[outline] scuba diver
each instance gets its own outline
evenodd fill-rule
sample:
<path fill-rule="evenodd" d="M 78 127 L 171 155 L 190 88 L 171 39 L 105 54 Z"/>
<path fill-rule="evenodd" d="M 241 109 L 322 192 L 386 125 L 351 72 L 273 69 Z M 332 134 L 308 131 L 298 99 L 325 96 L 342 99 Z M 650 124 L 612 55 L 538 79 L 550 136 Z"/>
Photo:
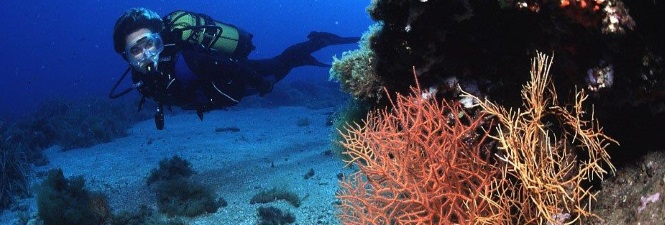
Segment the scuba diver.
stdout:
<path fill-rule="evenodd" d="M 154 100 L 157 104 L 155 119 L 157 129 L 162 130 L 164 126 L 164 106 L 178 106 L 187 110 L 196 110 L 198 116 L 202 121 L 204 112 L 236 105 L 243 97 L 257 94 L 263 96 L 271 91 L 275 83 L 281 80 L 294 68 L 307 65 L 323 67 L 331 66 L 315 60 L 310 54 L 326 46 L 355 43 L 359 41 L 359 37 L 341 37 L 327 32 L 312 32 L 307 36 L 308 40 L 291 46 L 273 58 L 256 60 L 248 59 L 248 55 L 255 48 L 252 42 L 252 34 L 232 25 L 219 22 L 206 15 L 187 11 L 175 11 L 162 18 L 155 12 L 144 8 L 133 8 L 126 11 L 116 22 L 113 33 L 113 42 L 115 50 L 130 66 L 112 88 L 109 97 L 117 98 L 135 89 L 139 91 L 142 96 L 139 106 L 139 111 L 147 98 Z M 120 83 L 131 70 L 133 85 L 118 93 L 115 92 Z"/>

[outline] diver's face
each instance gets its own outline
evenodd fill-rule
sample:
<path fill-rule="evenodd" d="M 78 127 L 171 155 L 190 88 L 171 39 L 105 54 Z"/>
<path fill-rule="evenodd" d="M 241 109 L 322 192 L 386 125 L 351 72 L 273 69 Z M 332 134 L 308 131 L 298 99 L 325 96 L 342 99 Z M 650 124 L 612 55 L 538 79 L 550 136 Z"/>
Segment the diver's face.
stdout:
<path fill-rule="evenodd" d="M 126 38 L 125 43 L 127 43 L 125 47 L 125 57 L 131 66 L 135 69 L 144 73 L 149 65 L 153 65 L 156 66 L 159 58 L 159 55 L 164 47 L 162 40 L 158 33 L 152 33 L 148 28 L 143 28 L 129 34 Z"/>

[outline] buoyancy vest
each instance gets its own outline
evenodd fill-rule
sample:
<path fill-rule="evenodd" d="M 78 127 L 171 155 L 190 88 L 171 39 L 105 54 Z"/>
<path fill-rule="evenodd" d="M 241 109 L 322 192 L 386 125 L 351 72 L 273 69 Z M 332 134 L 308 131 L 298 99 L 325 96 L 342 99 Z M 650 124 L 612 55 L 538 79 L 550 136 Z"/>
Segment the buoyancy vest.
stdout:
<path fill-rule="evenodd" d="M 236 59 L 245 59 L 255 48 L 252 42 L 253 35 L 235 26 L 214 20 L 209 16 L 203 14 L 179 10 L 168 14 L 164 19 L 166 32 L 172 35 L 170 38 L 177 42 L 184 42 L 212 52 L 218 52 L 229 56 Z"/>

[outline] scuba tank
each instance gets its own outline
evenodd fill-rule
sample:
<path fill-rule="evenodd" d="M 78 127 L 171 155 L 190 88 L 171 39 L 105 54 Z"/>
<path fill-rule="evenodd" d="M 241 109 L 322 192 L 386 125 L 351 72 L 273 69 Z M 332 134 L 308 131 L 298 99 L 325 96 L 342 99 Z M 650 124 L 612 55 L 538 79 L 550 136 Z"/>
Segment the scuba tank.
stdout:
<path fill-rule="evenodd" d="M 221 54 L 236 59 L 247 59 L 248 56 L 255 48 L 252 42 L 253 35 L 232 25 L 219 22 L 206 15 L 202 14 L 184 11 L 174 11 L 163 18 L 165 28 L 161 34 L 167 44 L 161 54 L 167 56 L 171 56 L 175 53 L 183 48 L 181 44 L 189 44 L 213 54 Z M 126 94 L 133 90 L 138 90 L 143 95 L 139 104 L 139 110 L 141 109 L 146 97 L 153 98 L 158 105 L 155 115 L 155 124 L 158 130 L 164 129 L 164 114 L 163 105 L 170 105 L 167 90 L 174 80 L 169 74 L 164 74 L 156 70 L 155 65 L 147 69 L 149 74 L 132 74 L 133 85 L 117 93 L 116 90 L 121 82 L 131 70 L 131 67 L 126 70 L 112 88 L 109 94 L 110 99 L 117 98 Z M 202 111 L 197 111 L 197 115 L 202 119 Z M 135 75 L 141 75 L 141 77 L 135 77 Z"/>
<path fill-rule="evenodd" d="M 213 20 L 210 16 L 202 14 L 178 10 L 171 13 L 164 18 L 166 33 L 173 34 L 172 38 L 178 41 L 183 41 L 215 52 L 219 52 L 234 58 L 246 58 L 255 48 L 251 40 L 253 35 L 232 25 Z"/>

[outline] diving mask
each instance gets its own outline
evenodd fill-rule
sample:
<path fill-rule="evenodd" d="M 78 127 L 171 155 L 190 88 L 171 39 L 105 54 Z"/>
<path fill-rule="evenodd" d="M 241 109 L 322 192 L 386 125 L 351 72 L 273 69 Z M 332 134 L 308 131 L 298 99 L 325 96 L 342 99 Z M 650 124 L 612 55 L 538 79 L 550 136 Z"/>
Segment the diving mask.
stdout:
<path fill-rule="evenodd" d="M 156 66 L 159 59 L 159 55 L 164 48 L 163 42 L 159 34 L 155 33 L 148 33 L 138 37 L 128 43 L 125 52 L 128 61 L 131 65 L 139 68 L 143 68 L 151 62 Z"/>

